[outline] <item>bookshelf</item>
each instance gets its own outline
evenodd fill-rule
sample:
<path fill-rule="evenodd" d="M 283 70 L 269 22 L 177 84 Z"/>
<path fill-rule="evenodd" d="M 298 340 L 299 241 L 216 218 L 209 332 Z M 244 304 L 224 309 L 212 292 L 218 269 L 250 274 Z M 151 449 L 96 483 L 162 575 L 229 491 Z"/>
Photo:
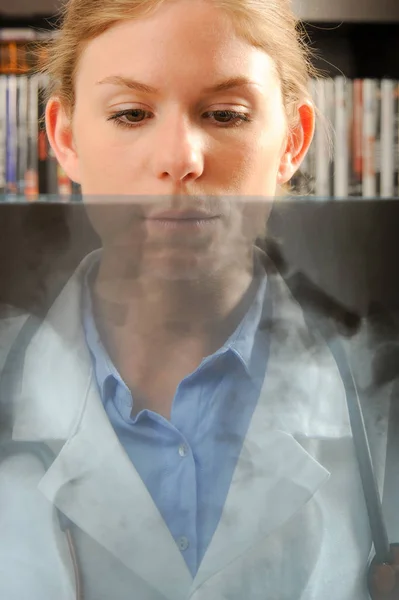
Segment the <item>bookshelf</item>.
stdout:
<path fill-rule="evenodd" d="M 330 125 L 330 135 L 333 146 L 332 156 L 328 157 L 328 145 L 323 125 L 319 121 L 313 145 L 301 169 L 294 179 L 294 186 L 300 193 L 333 198 L 358 197 L 399 197 L 399 64 L 396 58 L 399 52 L 399 14 L 396 22 L 394 17 L 391 22 L 380 21 L 348 22 L 304 22 L 311 48 L 315 51 L 314 63 L 322 77 L 312 88 L 312 95 L 321 113 Z"/>
<path fill-rule="evenodd" d="M 328 144 L 324 125 L 319 122 L 311 150 L 300 170 L 291 182 L 294 193 L 329 198 L 353 196 L 399 197 L 399 60 L 399 2 L 395 0 L 336 0 L 292 0 L 294 11 L 304 24 L 311 46 L 316 53 L 314 61 L 323 78 L 321 83 L 313 84 L 312 92 L 321 112 L 330 125 L 330 135 L 333 146 L 332 156 L 328 156 Z M 0 0 L 1 30 L 42 29 L 50 30 L 55 22 L 59 0 L 43 0 L 33 3 L 29 0 L 17 0 L 11 4 L 6 0 Z M 79 195 L 79 187 L 68 181 L 59 166 L 54 163 L 51 148 L 46 147 L 43 132 L 38 131 L 38 156 L 39 162 L 36 189 L 32 177 L 28 180 L 27 195 L 36 199 L 43 194 Z M 12 181 L 8 184 L 6 180 L 16 176 L 12 165 L 8 167 L 8 174 L 1 175 L 1 146 L 4 154 L 4 130 L 2 140 L 0 123 L 0 193 L 25 194 L 24 182 Z M 374 114 L 364 116 L 363 80 L 374 80 L 376 85 L 370 84 L 377 98 L 372 109 Z M 357 147 L 366 153 L 366 160 L 356 155 Z M 363 82 L 361 91 L 352 84 L 355 80 Z M 6 93 L 0 84 L 0 97 Z M 391 92 L 385 81 L 392 81 Z M 26 76 L 20 71 L 17 81 Z M 392 154 L 392 159 L 387 161 L 386 156 Z M 14 155 L 19 151 L 13 147 Z M 386 129 L 381 130 L 383 121 Z M 392 178 L 392 185 L 386 182 Z M 39 103 L 38 111 L 43 110 Z"/>

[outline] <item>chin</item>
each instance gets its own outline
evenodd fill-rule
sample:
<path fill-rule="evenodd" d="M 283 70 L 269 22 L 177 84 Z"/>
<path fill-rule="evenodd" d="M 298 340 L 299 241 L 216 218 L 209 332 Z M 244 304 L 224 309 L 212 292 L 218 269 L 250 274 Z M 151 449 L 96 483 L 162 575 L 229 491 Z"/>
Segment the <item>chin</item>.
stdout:
<path fill-rule="evenodd" d="M 183 256 L 173 256 L 153 258 L 152 260 L 146 260 L 141 271 L 144 276 L 166 282 L 190 282 L 202 280 L 216 273 L 220 267 L 214 257 L 208 255 L 207 257 L 195 255 L 191 253 L 187 253 Z"/>

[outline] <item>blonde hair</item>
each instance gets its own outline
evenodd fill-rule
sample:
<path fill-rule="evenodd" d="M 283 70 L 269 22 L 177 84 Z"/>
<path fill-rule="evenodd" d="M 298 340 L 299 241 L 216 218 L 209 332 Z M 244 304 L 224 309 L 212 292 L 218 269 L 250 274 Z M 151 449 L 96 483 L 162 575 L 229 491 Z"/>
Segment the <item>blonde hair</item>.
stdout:
<path fill-rule="evenodd" d="M 309 81 L 311 77 L 317 77 L 317 73 L 312 64 L 312 53 L 307 42 L 308 38 L 304 27 L 294 15 L 291 8 L 291 0 L 207 0 L 228 14 L 238 35 L 252 45 L 265 51 L 274 61 L 280 81 L 283 101 L 290 131 L 298 124 L 299 118 L 298 105 L 305 99 L 312 101 L 309 91 Z M 45 93 L 45 103 L 52 96 L 58 97 L 67 115 L 72 116 L 75 104 L 75 91 L 74 84 L 80 57 L 86 46 L 90 41 L 103 33 L 115 24 L 149 15 L 164 3 L 175 0 L 64 0 L 65 4 L 61 7 L 55 36 L 44 48 L 41 44 L 37 49 L 38 72 L 46 76 L 48 83 Z M 291 190 L 284 185 L 276 195 L 284 195 Z"/>
<path fill-rule="evenodd" d="M 289 124 L 294 127 L 298 116 L 297 108 L 300 101 L 306 98 L 311 100 L 308 88 L 309 78 L 317 75 L 311 61 L 311 52 L 306 42 L 307 38 L 304 28 L 295 17 L 291 9 L 291 0 L 208 0 L 231 16 L 233 24 L 238 34 L 252 45 L 262 49 L 269 54 L 275 63 L 280 80 L 283 100 Z M 48 77 L 46 100 L 56 94 L 68 114 L 72 114 L 75 102 L 74 83 L 80 57 L 88 42 L 100 35 L 117 23 L 135 19 L 152 14 L 161 4 L 174 0 L 67 0 L 61 8 L 55 36 L 44 48 L 41 44 L 37 49 L 38 72 Z"/>

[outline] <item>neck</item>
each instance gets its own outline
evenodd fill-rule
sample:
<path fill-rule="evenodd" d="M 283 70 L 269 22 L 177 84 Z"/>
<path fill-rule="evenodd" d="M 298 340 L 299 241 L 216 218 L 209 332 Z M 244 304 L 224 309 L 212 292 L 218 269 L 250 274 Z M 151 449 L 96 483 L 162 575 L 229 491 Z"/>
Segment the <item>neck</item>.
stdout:
<path fill-rule="evenodd" d="M 166 405 L 154 407 L 160 412 L 168 415 L 176 386 L 187 375 L 198 367 L 203 358 L 211 354 L 221 347 L 239 324 L 253 300 L 259 281 L 254 275 L 254 258 L 252 253 L 244 263 L 231 265 L 221 272 L 194 280 L 167 281 L 143 276 L 128 278 L 115 270 L 115 265 L 107 256 L 103 256 L 93 290 L 94 314 L 101 338 L 110 356 L 124 380 L 137 397 L 146 398 L 142 407 L 148 407 L 149 398 L 152 394 L 155 403 L 160 392 Z M 169 394 L 164 393 L 169 388 Z"/>

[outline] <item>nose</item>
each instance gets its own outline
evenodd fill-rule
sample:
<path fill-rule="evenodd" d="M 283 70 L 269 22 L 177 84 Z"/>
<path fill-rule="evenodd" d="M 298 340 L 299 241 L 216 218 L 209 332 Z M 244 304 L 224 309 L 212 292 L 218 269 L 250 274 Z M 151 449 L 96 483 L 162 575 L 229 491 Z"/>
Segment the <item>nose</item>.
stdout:
<path fill-rule="evenodd" d="M 204 162 L 203 139 L 199 130 L 188 120 L 188 118 L 181 115 L 167 116 L 164 123 L 159 125 L 154 145 L 151 152 L 154 172 L 157 179 L 165 180 L 178 186 L 184 183 L 194 181 L 203 174 L 204 166 Z"/>

